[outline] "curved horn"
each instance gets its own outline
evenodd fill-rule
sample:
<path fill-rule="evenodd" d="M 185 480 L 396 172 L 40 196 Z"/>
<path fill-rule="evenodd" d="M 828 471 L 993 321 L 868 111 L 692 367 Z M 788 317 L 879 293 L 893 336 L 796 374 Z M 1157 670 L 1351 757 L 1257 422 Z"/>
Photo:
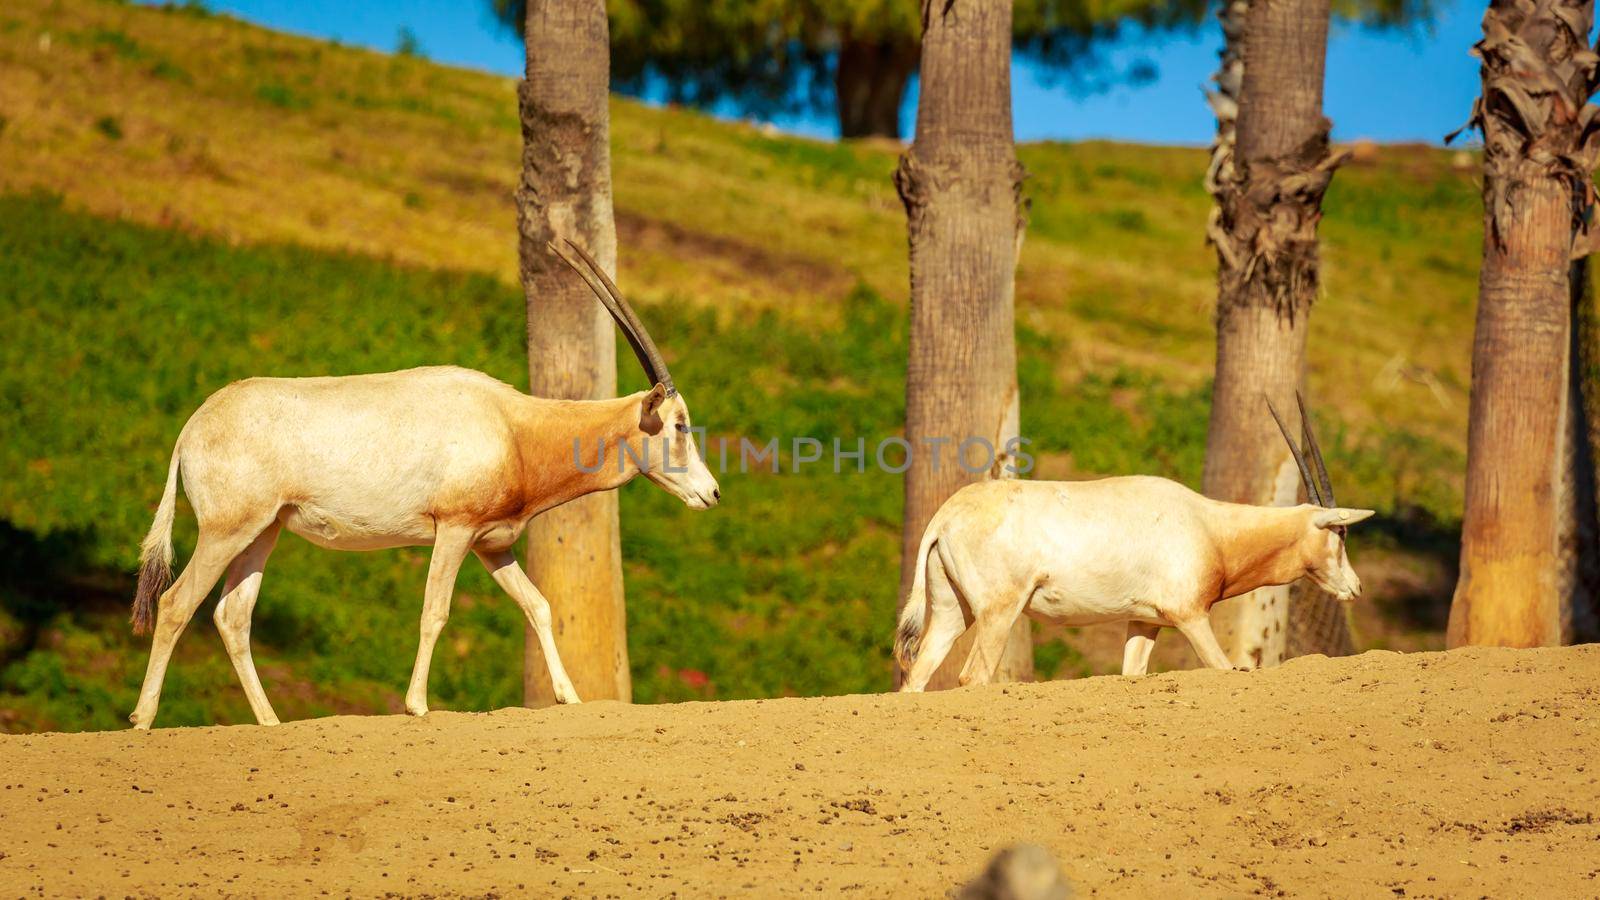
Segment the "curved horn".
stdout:
<path fill-rule="evenodd" d="M 1320 482 L 1321 505 L 1331 508 L 1336 505 L 1330 480 L 1322 454 L 1315 438 L 1302 396 L 1297 390 L 1296 399 L 1301 417 L 1305 447 L 1310 451 L 1311 463 Z"/>
<path fill-rule="evenodd" d="M 1325 507 L 1306 461 L 1300 449 L 1295 443 L 1279 415 L 1269 399 L 1263 394 L 1264 399 L 1272 416 L 1285 440 L 1302 476 L 1303 482 L 1310 496 L 1317 505 Z"/>
<path fill-rule="evenodd" d="M 577 243 L 567 238 L 566 244 L 585 262 L 592 273 L 586 272 L 552 244 L 551 248 L 570 266 L 582 276 L 619 325 L 652 384 L 663 384 L 669 397 L 676 393 L 675 386 L 662 356 L 644 326 L 603 268 Z"/>

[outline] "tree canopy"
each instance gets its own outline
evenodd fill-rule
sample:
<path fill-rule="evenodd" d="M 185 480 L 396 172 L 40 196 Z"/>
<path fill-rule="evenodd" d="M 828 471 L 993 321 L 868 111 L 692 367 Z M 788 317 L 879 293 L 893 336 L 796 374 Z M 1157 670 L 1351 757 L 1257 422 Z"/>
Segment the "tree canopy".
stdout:
<path fill-rule="evenodd" d="M 613 85 L 634 95 L 659 88 L 670 101 L 703 106 L 729 99 L 751 116 L 834 108 L 839 112 L 842 135 L 899 134 L 899 102 L 916 67 L 921 25 L 918 0 L 606 0 L 611 29 Z M 1205 0 L 1015 0 L 1013 26 L 1017 49 L 1071 84 L 1089 88 L 1111 79 L 1096 49 L 1131 24 L 1157 30 L 1191 29 L 1207 23 L 1214 4 Z M 1334 0 L 1334 14 L 1340 18 L 1384 27 L 1430 20 L 1435 0 Z M 527 0 L 489 0 L 498 19 L 520 34 Z M 1149 75 L 1150 62 L 1120 75 Z"/>

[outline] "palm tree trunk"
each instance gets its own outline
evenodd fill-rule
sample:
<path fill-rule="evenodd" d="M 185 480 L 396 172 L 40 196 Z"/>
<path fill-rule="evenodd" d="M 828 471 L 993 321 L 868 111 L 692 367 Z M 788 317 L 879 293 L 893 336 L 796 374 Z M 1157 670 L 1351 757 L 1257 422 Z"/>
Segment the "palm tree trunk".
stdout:
<path fill-rule="evenodd" d="M 1250 0 L 1226 0 L 1217 15 L 1224 39 L 1218 69 L 1212 78 L 1216 88 L 1207 92 L 1207 100 L 1217 120 L 1216 134 L 1211 149 L 1210 161 L 1203 185 L 1215 201 L 1207 223 L 1208 240 L 1215 242 L 1220 234 L 1223 193 L 1236 177 L 1233 163 L 1237 142 L 1237 119 L 1244 69 L 1244 41 Z"/>
<path fill-rule="evenodd" d="M 1449 647 L 1476 644 L 1511 646 L 1556 645 L 1561 639 L 1563 577 L 1559 557 L 1566 433 L 1569 427 L 1571 289 L 1569 271 L 1578 218 L 1588 204 L 1594 155 L 1589 139 L 1595 108 L 1586 105 L 1595 64 L 1586 44 L 1593 16 L 1593 0 L 1531 4 L 1493 0 L 1483 20 L 1484 38 L 1473 48 L 1481 60 L 1482 92 L 1471 121 L 1484 132 L 1485 238 L 1473 356 L 1466 490 L 1460 570 L 1447 633 Z"/>
<path fill-rule="evenodd" d="M 1329 16 L 1328 0 L 1281 0 L 1250 3 L 1246 12 L 1244 62 L 1232 159 L 1214 163 L 1208 177 L 1218 204 L 1208 234 L 1218 253 L 1217 364 L 1202 489 L 1208 496 L 1233 502 L 1290 505 L 1299 501 L 1300 484 L 1293 459 L 1268 417 L 1263 395 L 1283 409 L 1294 408 L 1293 393 L 1304 381 L 1307 322 L 1319 281 L 1317 226 L 1323 195 L 1341 158 L 1329 152 L 1329 123 L 1322 113 L 1323 72 Z M 1273 666 L 1287 655 L 1289 591 L 1272 587 L 1218 604 L 1212 611 L 1214 631 L 1236 666 Z M 1238 33 L 1235 4 L 1224 10 L 1224 27 Z"/>
<path fill-rule="evenodd" d="M 530 389 L 534 395 L 565 399 L 593 399 L 616 396 L 615 336 L 610 318 L 585 285 L 545 248 L 547 241 L 569 238 L 581 244 L 611 273 L 616 271 L 617 245 L 613 215 L 609 150 L 609 41 L 604 0 L 530 0 L 525 24 L 526 76 L 519 93 L 524 147 L 522 180 L 517 193 L 521 273 L 527 310 Z M 617 493 L 602 491 L 540 515 L 529 526 L 526 564 L 530 576 L 551 605 L 556 639 L 564 665 L 582 699 L 631 699 L 619 541 Z M 554 699 L 539 644 L 529 629 L 525 643 L 524 697 L 529 706 L 551 705 Z"/>
<path fill-rule="evenodd" d="M 1558 551 L 1560 569 L 1558 595 L 1561 599 L 1561 644 L 1589 642 L 1600 638 L 1600 521 L 1597 516 L 1592 407 L 1595 391 L 1594 300 L 1588 256 L 1573 262 L 1570 271 L 1571 319 L 1566 422 L 1562 429 L 1561 494 Z"/>
<path fill-rule="evenodd" d="M 958 488 L 981 479 L 982 451 L 973 445 L 963 466 L 958 444 L 973 436 L 1001 450 L 1018 431 L 1013 275 L 1025 224 L 1020 199 L 1022 168 L 1015 155 L 1010 96 L 1011 0 L 925 0 L 921 69 L 922 79 L 915 141 L 901 159 L 895 178 L 907 212 L 910 249 L 911 295 L 906 437 L 914 452 L 906 477 L 901 596 L 907 594 L 922 533 L 935 511 Z M 1032 643 L 1028 619 L 1019 616 L 999 668 L 1002 681 L 1032 678 Z M 953 686 L 971 643 L 963 638 L 928 687 Z"/>
<path fill-rule="evenodd" d="M 888 40 L 870 41 L 847 37 L 842 42 L 835 74 L 838 118 L 841 138 L 882 137 L 897 139 L 901 137 L 901 108 L 910 77 L 915 72 L 920 50 L 914 42 Z"/>

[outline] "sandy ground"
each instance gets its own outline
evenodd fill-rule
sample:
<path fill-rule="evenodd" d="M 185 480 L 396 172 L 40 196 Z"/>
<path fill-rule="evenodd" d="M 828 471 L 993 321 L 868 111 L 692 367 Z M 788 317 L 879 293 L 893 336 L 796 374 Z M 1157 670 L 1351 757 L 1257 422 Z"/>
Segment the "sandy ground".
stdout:
<path fill-rule="evenodd" d="M 407 717 L 339 717 L 280 726 L 0 737 L 0 883 L 10 895 L 445 895 L 698 896 L 794 894 L 937 897 L 977 872 L 995 849 L 1022 839 L 1053 849 L 1081 895 L 1600 896 L 1600 646 L 1554 650 L 1307 658 L 1264 673 L 1195 672 L 971 689 L 919 697 L 893 695 L 630 707 L 605 702 L 564 709 Z"/>

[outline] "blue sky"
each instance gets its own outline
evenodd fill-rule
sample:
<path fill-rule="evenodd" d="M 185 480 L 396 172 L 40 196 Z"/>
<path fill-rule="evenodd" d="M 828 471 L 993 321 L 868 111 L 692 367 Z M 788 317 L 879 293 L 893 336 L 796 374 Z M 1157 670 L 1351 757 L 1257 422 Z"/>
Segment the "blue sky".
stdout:
<path fill-rule="evenodd" d="M 1436 22 L 1403 32 L 1376 32 L 1336 23 L 1330 40 L 1325 108 L 1335 124 L 1335 138 L 1436 142 L 1465 121 L 1478 88 L 1476 61 L 1466 53 L 1478 36 L 1484 3 L 1442 1 Z M 1020 140 L 1104 138 L 1141 142 L 1207 144 L 1214 123 L 1200 93 L 1215 65 L 1221 33 L 1212 25 L 1192 33 L 1160 36 L 1130 35 L 1108 51 L 1114 67 L 1145 58 L 1155 63 L 1160 75 L 1149 83 L 1122 86 L 1085 96 L 1051 82 L 1021 59 L 1013 73 L 1016 132 Z M 521 46 L 492 19 L 483 0 L 343 0 L 327 3 L 304 0 L 208 0 L 210 8 L 273 28 L 391 51 L 403 26 L 413 30 L 427 56 L 446 63 L 512 75 L 521 74 Z M 786 130 L 821 137 L 834 137 L 834 123 L 826 115 L 779 119 L 775 124 Z M 914 119 L 909 106 L 905 121 L 908 132 Z"/>

